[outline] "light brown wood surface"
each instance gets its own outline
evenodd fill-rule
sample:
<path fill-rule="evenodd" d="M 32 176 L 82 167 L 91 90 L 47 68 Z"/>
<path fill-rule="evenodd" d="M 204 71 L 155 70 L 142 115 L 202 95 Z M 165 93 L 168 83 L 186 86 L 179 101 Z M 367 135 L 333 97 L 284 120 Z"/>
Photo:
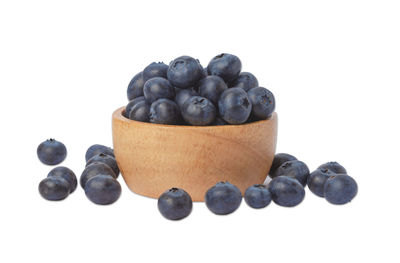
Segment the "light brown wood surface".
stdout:
<path fill-rule="evenodd" d="M 242 125 L 208 126 L 181 126 L 163 125 L 139 122 L 127 119 L 122 114 L 124 106 L 113 113 L 113 140 L 115 156 L 125 182 L 132 191 L 138 194 L 154 198 L 158 198 L 161 193 L 172 187 L 182 188 L 189 193 L 194 201 L 203 201 L 206 191 L 217 182 L 228 181 L 239 187 L 243 194 L 247 187 L 253 184 L 264 182 L 273 160 L 277 138 L 277 116 L 275 112 L 271 119 Z"/>

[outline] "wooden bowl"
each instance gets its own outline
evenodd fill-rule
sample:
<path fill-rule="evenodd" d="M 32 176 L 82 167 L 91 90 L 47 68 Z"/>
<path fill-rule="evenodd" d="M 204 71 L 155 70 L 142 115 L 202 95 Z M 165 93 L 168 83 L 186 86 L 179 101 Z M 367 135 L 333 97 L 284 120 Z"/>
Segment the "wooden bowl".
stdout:
<path fill-rule="evenodd" d="M 277 116 L 275 112 L 270 119 L 242 125 L 208 126 L 179 126 L 154 124 L 135 121 L 124 118 L 123 113 L 125 107 L 121 107 L 113 113 L 113 140 L 115 156 L 122 175 L 129 188 L 135 193 L 154 198 L 158 198 L 160 194 L 172 187 L 182 188 L 189 193 L 194 201 L 203 201 L 206 191 L 217 182 L 228 181 L 239 187 L 242 193 L 251 185 L 264 182 L 271 166 L 275 152 L 277 137 Z"/>

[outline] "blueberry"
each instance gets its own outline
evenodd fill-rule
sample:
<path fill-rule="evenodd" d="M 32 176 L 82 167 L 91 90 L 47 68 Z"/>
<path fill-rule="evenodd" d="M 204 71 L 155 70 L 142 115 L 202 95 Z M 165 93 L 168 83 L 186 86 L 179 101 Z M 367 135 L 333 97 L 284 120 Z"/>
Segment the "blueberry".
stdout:
<path fill-rule="evenodd" d="M 101 175 L 108 175 L 114 177 L 112 178 L 117 178 L 117 176 L 114 172 L 109 166 L 104 163 L 93 163 L 86 167 L 82 173 L 80 179 L 80 184 L 82 188 L 85 188 L 87 181 L 96 176 Z"/>
<path fill-rule="evenodd" d="M 187 192 L 182 189 L 175 188 L 171 188 L 163 193 L 158 199 L 158 208 L 161 214 L 166 218 L 172 220 L 178 220 L 182 219 L 186 217 L 191 213 L 192 209 L 192 200 L 190 196 Z"/>
<path fill-rule="evenodd" d="M 143 72 L 140 72 L 134 76 L 130 82 L 127 89 L 127 96 L 129 101 L 130 101 L 137 97 L 143 96 L 143 87 L 145 82 L 143 78 Z"/>
<path fill-rule="evenodd" d="M 244 198 L 246 202 L 250 207 L 255 208 L 263 208 L 269 205 L 271 201 L 271 196 L 270 192 L 266 186 L 262 184 L 256 184 L 252 186 L 251 186 L 245 191 Z"/>
<path fill-rule="evenodd" d="M 103 153 L 99 153 L 101 154 L 96 155 L 87 161 L 86 167 L 94 163 L 103 163 L 109 166 L 114 172 L 117 178 L 120 172 L 116 161 L 115 158 L 109 155 Z"/>
<path fill-rule="evenodd" d="M 210 100 L 213 104 L 217 105 L 220 94 L 226 90 L 228 88 L 223 79 L 217 76 L 207 76 L 199 81 L 197 85 L 198 87 L 198 92 L 201 96 L 206 98 Z"/>
<path fill-rule="evenodd" d="M 129 119 L 144 122 L 149 122 L 150 106 L 145 102 L 147 101 L 140 101 L 134 106 L 133 107 L 130 113 L 129 118 Z"/>
<path fill-rule="evenodd" d="M 230 87 L 236 87 L 244 89 L 246 92 L 253 88 L 258 87 L 258 81 L 256 77 L 252 74 L 248 72 L 243 72 L 239 74 L 239 75 L 235 80 L 230 83 Z"/>
<path fill-rule="evenodd" d="M 269 172 L 270 177 L 273 178 L 277 176 L 275 174 L 277 169 L 284 163 L 288 161 L 297 160 L 297 158 L 292 155 L 285 153 L 279 153 L 274 156 L 274 159 Z"/>
<path fill-rule="evenodd" d="M 94 144 L 88 148 L 86 152 L 85 157 L 86 162 L 87 162 L 93 157 L 101 153 L 103 153 L 111 156 L 115 158 L 113 149 L 109 147 L 102 145 L 98 144 Z"/>
<path fill-rule="evenodd" d="M 150 111 L 149 119 L 151 123 L 166 124 L 167 124 L 171 125 L 180 123 L 181 119 L 181 116 L 180 111 L 178 106 L 175 102 L 168 99 L 159 99 L 151 104 Z"/>
<path fill-rule="evenodd" d="M 61 166 L 55 168 L 50 171 L 47 177 L 61 177 L 67 181 L 69 183 L 70 187 L 70 193 L 74 192 L 77 186 L 77 179 L 73 171 L 70 169 L 66 167 Z"/>
<path fill-rule="evenodd" d="M 180 91 L 176 94 L 175 101 L 178 105 L 181 108 L 186 101 L 188 99 L 193 96 L 198 96 L 198 94 L 194 89 L 190 88 L 186 89 L 180 89 Z"/>
<path fill-rule="evenodd" d="M 191 57 L 187 56 L 181 56 L 172 61 L 169 66 L 167 74 L 168 80 L 175 86 L 179 88 L 189 88 L 194 86 L 204 75 L 203 68 L 197 60 Z"/>
<path fill-rule="evenodd" d="M 221 95 L 218 102 L 218 106 L 220 115 L 225 121 L 231 124 L 241 124 L 246 122 L 250 115 L 252 107 L 251 103 L 246 93 L 243 89 L 239 88 L 231 88 L 224 91 Z"/>
<path fill-rule="evenodd" d="M 304 186 L 307 184 L 307 180 L 310 172 L 309 169 L 305 163 L 301 161 L 295 160 L 291 161 L 288 161 L 281 165 L 276 171 L 275 175 L 276 177 L 281 176 L 287 176 L 297 180 Z"/>
<path fill-rule="evenodd" d="M 230 82 L 236 79 L 239 75 L 242 67 L 240 59 L 236 56 L 231 54 L 223 53 L 213 58 L 209 63 L 207 68 L 208 72 L 208 75 L 215 75 L 219 76 L 225 80 L 223 81 Z"/>
<path fill-rule="evenodd" d="M 240 190 L 236 186 L 231 184 L 228 182 L 220 182 L 212 187 L 206 192 L 205 199 L 206 204 L 209 210 L 216 214 L 220 215 L 224 215 L 229 214 L 235 211 L 239 207 L 242 200 L 242 196 Z"/>
<path fill-rule="evenodd" d="M 336 162 L 328 162 L 324 164 L 323 164 L 318 167 L 319 168 L 323 169 L 324 168 L 330 170 L 334 173 L 341 174 L 347 174 L 347 172 L 345 168 L 343 166 Z"/>
<path fill-rule="evenodd" d="M 205 98 L 198 96 L 193 96 L 186 100 L 181 109 L 182 115 L 185 121 L 191 125 L 202 126 L 209 125 L 215 120 L 217 112 L 215 106 L 211 102 L 211 101 Z"/>
<path fill-rule="evenodd" d="M 40 144 L 37 149 L 37 154 L 40 161 L 45 164 L 50 165 L 56 165 L 64 161 L 66 157 L 67 153 L 67 150 L 64 144 L 54 139 L 48 139 Z"/>
<path fill-rule="evenodd" d="M 358 191 L 358 187 L 356 181 L 351 177 L 347 175 L 343 174 L 338 174 L 329 178 L 326 182 L 324 187 L 324 191 L 325 199 L 329 202 L 333 204 L 344 204 L 349 202 L 356 196 Z"/>
<path fill-rule="evenodd" d="M 288 207 L 292 207 L 297 205 L 303 201 L 305 195 L 305 191 L 301 184 L 297 180 L 290 177 L 284 176 L 279 176 L 273 179 L 272 179 L 268 187 L 270 191 L 272 199 L 275 203 L 281 206 Z"/>
<path fill-rule="evenodd" d="M 139 96 L 141 97 L 138 97 L 132 100 L 126 105 L 125 110 L 123 115 L 127 118 L 129 118 L 129 116 L 130 112 L 135 105 L 139 102 L 141 101 L 145 101 L 145 97 L 143 96 Z"/>
<path fill-rule="evenodd" d="M 85 189 L 85 193 L 88 199 L 92 201 L 93 203 L 101 205 L 106 205 L 111 204 L 118 200 L 120 196 L 121 192 L 121 187 L 119 183 L 116 179 L 109 175 L 105 175 L 101 174 L 92 178 L 86 182 Z"/>
<path fill-rule="evenodd" d="M 55 177 L 48 177 L 42 180 L 39 185 L 38 190 L 39 188 L 39 192 L 43 198 L 52 201 L 56 201 L 65 199 L 69 194 L 70 192 L 70 185 L 67 180 L 66 180 L 62 177 L 57 176 Z"/>
<path fill-rule="evenodd" d="M 318 168 L 318 169 L 312 172 L 309 176 L 307 182 L 308 188 L 309 188 L 311 192 L 320 197 L 324 197 L 324 188 L 325 184 L 329 177 L 336 175 L 336 174 L 329 170 L 324 168 Z"/>
<path fill-rule="evenodd" d="M 252 115 L 254 116 L 256 120 L 264 120 L 269 118 L 274 111 L 275 109 L 275 99 L 273 94 L 269 90 L 262 87 L 255 87 L 257 88 L 253 88 L 248 91 L 248 96 L 250 101 L 252 105 Z"/>
<path fill-rule="evenodd" d="M 144 91 L 144 95 L 146 102 L 150 104 L 157 100 L 158 99 L 163 98 L 172 99 L 172 101 L 175 97 L 175 90 L 167 79 L 159 77 L 154 77 L 156 78 L 149 79 L 145 84 L 143 89 Z"/>
<path fill-rule="evenodd" d="M 220 117 L 216 117 L 216 118 L 212 124 L 212 125 L 219 126 L 225 125 L 229 125 L 229 123 L 228 123 L 221 118 Z"/>
<path fill-rule="evenodd" d="M 167 75 L 168 65 L 167 65 L 162 62 L 157 62 L 159 63 L 154 62 L 149 65 L 143 70 L 143 76 L 144 82 L 152 78 L 157 77 L 167 78 Z"/>

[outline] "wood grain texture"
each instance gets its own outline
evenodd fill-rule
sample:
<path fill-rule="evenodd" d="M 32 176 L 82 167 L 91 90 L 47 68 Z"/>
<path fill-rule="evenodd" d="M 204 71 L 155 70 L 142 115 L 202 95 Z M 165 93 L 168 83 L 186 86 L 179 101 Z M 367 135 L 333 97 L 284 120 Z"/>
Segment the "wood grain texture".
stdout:
<path fill-rule="evenodd" d="M 182 188 L 188 192 L 194 201 L 203 201 L 206 191 L 217 182 L 228 181 L 238 186 L 243 194 L 248 186 L 257 183 L 263 183 L 271 166 L 275 152 L 277 137 L 277 116 L 275 112 L 269 120 L 255 122 L 243 125 L 207 126 L 181 126 L 163 125 L 139 122 L 127 119 L 122 114 L 124 106 L 113 113 L 113 140 L 115 156 L 125 182 L 132 191 L 138 194 L 154 198 L 158 198 L 161 193 L 172 187 Z"/>

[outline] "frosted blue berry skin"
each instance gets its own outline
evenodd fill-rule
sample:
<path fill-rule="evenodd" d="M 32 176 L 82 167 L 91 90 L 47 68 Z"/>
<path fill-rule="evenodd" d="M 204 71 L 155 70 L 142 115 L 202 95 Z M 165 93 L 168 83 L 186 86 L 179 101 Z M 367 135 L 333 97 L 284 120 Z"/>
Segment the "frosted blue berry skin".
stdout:
<path fill-rule="evenodd" d="M 187 56 L 181 56 L 172 61 L 169 66 L 167 73 L 167 77 L 171 84 L 176 87 L 185 89 L 187 88 L 194 87 L 199 80 L 204 77 L 204 72 L 203 68 L 199 62 L 199 61 L 191 57 Z"/>
<path fill-rule="evenodd" d="M 309 176 L 307 182 L 308 188 L 309 188 L 311 192 L 320 197 L 324 197 L 324 187 L 326 182 L 329 178 L 329 177 L 337 175 L 330 170 L 323 168 L 318 168 L 318 169 L 312 172 Z"/>
<path fill-rule="evenodd" d="M 222 53 L 222 54 L 215 56 L 209 63 L 207 67 L 208 75 L 215 75 L 221 77 L 227 83 L 228 83 L 238 78 L 239 75 L 241 70 L 242 66 L 240 59 L 236 56 L 231 54 L 226 53 Z"/>
<path fill-rule="evenodd" d="M 114 177 L 112 178 L 117 178 L 117 176 L 114 172 L 107 164 L 103 163 L 93 163 L 86 167 L 82 173 L 80 177 L 80 184 L 83 189 L 84 189 L 87 182 L 87 181 L 96 176 L 101 175 L 108 175 Z"/>
<path fill-rule="evenodd" d="M 190 97 L 195 96 L 199 96 L 199 95 L 194 89 L 190 88 L 186 89 L 178 89 L 180 90 L 176 93 L 175 100 L 175 101 L 180 108 L 182 108 L 183 105 Z"/>
<path fill-rule="evenodd" d="M 45 199 L 51 201 L 59 201 L 64 199 L 69 195 L 70 191 L 70 185 L 67 180 L 66 180 L 62 177 L 59 176 L 55 177 L 51 176 L 44 179 L 40 182 L 38 189 L 41 196 Z"/>
<path fill-rule="evenodd" d="M 337 162 L 331 161 L 332 162 L 328 162 L 319 166 L 318 168 L 322 169 L 324 168 L 329 170 L 333 172 L 333 173 L 342 174 L 347 174 L 347 172 L 345 168 Z"/>
<path fill-rule="evenodd" d="M 117 201 L 121 194 L 121 187 L 119 183 L 116 179 L 109 175 L 98 175 L 88 180 L 85 185 L 85 194 L 89 200 L 96 204 L 103 205 L 108 205 L 113 203 Z"/>
<path fill-rule="evenodd" d="M 49 172 L 47 177 L 61 177 L 67 181 L 69 183 L 70 187 L 70 193 L 74 192 L 76 190 L 77 186 L 77 180 L 76 176 L 72 170 L 68 168 L 63 166 L 60 166 L 53 169 Z"/>
<path fill-rule="evenodd" d="M 248 91 L 251 89 L 259 86 L 257 78 L 252 74 L 248 72 L 241 72 L 237 78 L 233 81 L 230 83 L 230 87 L 236 87 L 241 88 L 247 92 Z"/>
<path fill-rule="evenodd" d="M 141 97 L 138 97 L 132 100 L 126 105 L 125 110 L 123 113 L 124 117 L 129 118 L 129 116 L 130 112 L 135 105 L 141 101 L 145 101 L 145 100 L 144 96 L 139 96 Z"/>
<path fill-rule="evenodd" d="M 181 109 L 182 116 L 186 122 L 192 125 L 198 126 L 202 126 L 209 125 L 214 121 L 216 117 L 217 111 L 215 107 L 212 102 L 205 98 L 198 96 L 193 96 L 188 99 L 183 105 Z"/>
<path fill-rule="evenodd" d="M 199 95 L 208 99 L 215 105 L 217 105 L 220 94 L 226 90 L 228 88 L 226 84 L 223 79 L 217 76 L 207 76 L 199 81 L 197 85 L 198 85 L 198 91 Z"/>
<path fill-rule="evenodd" d="M 117 177 L 118 177 L 119 173 L 120 172 L 116 161 L 115 158 L 109 155 L 103 153 L 99 153 L 101 154 L 96 155 L 90 159 L 89 160 L 86 165 L 86 167 L 94 163 L 103 163 L 109 166 L 114 172 Z"/>
<path fill-rule="evenodd" d="M 239 88 L 231 88 L 224 91 L 220 96 L 218 101 L 218 105 L 219 113 L 220 117 L 230 124 L 236 124 L 236 125 L 245 123 L 248 119 L 251 113 L 252 105 L 247 94 L 243 89 Z"/>
<path fill-rule="evenodd" d="M 186 217 L 191 213 L 192 209 L 192 200 L 190 196 L 187 192 L 182 189 L 176 188 L 171 188 L 163 193 L 158 199 L 158 208 L 160 212 L 166 219 L 173 220 L 178 220 L 182 219 Z"/>
<path fill-rule="evenodd" d="M 179 107 L 174 101 L 167 99 L 161 98 L 163 99 L 159 99 L 151 104 L 150 111 L 149 119 L 151 123 L 174 125 L 180 124 L 182 119 Z"/>
<path fill-rule="evenodd" d="M 93 157 L 99 154 L 103 153 L 110 156 L 115 157 L 113 149 L 107 146 L 98 144 L 94 144 L 89 147 L 86 152 L 85 157 L 86 162 L 87 162 Z"/>
<path fill-rule="evenodd" d="M 154 62 L 150 64 L 143 70 L 143 78 L 144 82 L 152 78 L 157 77 L 167 78 L 167 75 L 168 65 L 167 65 L 162 62 Z"/>
<path fill-rule="evenodd" d="M 137 103 L 132 107 L 132 108 L 129 115 L 129 119 L 137 121 L 145 122 L 149 122 L 150 108 L 149 103 L 148 105 L 146 101 L 141 101 Z"/>
<path fill-rule="evenodd" d="M 252 111 L 251 113 L 254 120 L 264 120 L 270 118 L 275 109 L 275 99 L 273 93 L 267 89 L 262 87 L 251 88 L 247 93 L 252 106 Z"/>
<path fill-rule="evenodd" d="M 305 196 L 305 191 L 303 187 L 297 180 L 290 177 L 284 176 L 279 176 L 271 180 L 268 188 L 271 194 L 272 200 L 277 204 L 281 206 L 288 207 L 292 207 L 296 206 L 302 202 Z"/>
<path fill-rule="evenodd" d="M 150 105 L 155 101 L 159 99 L 164 98 L 173 100 L 175 97 L 175 90 L 174 88 L 167 79 L 160 77 L 156 77 L 149 79 L 145 84 L 143 90 L 146 102 Z"/>
<path fill-rule="evenodd" d="M 307 180 L 310 173 L 308 166 L 303 162 L 298 160 L 294 160 L 292 161 L 288 161 L 283 164 L 276 170 L 275 175 L 276 176 L 287 176 L 293 178 L 297 180 L 304 186 L 307 184 Z"/>
<path fill-rule="evenodd" d="M 279 153 L 274 156 L 274 159 L 269 172 L 270 177 L 272 178 L 276 177 L 275 173 L 277 169 L 278 168 L 284 163 L 288 161 L 296 160 L 298 159 L 294 156 L 286 153 Z"/>
<path fill-rule="evenodd" d="M 358 190 L 358 186 L 355 180 L 351 177 L 347 175 L 343 174 L 337 174 L 337 175 L 330 177 L 326 182 L 324 186 L 324 193 L 325 199 L 329 202 L 333 204 L 340 205 L 345 204 L 353 200 L 353 199 L 357 194 Z"/>
<path fill-rule="evenodd" d="M 214 186 L 209 189 L 206 193 L 205 197 L 205 201 L 207 206 L 210 211 L 218 215 L 226 215 L 232 213 L 240 206 L 242 199 L 242 195 L 239 189 L 234 185 L 227 182 L 219 182 Z"/>
<path fill-rule="evenodd" d="M 245 201 L 250 207 L 258 209 L 263 208 L 267 206 L 271 203 L 271 195 L 268 189 L 265 185 L 261 184 L 256 184 L 254 185 L 249 187 L 245 192 L 244 197 Z"/>
<path fill-rule="evenodd" d="M 129 101 L 130 101 L 137 97 L 143 96 L 143 87 L 145 82 L 143 78 L 143 72 L 139 72 L 133 77 L 128 86 L 127 91 L 127 96 Z"/>
<path fill-rule="evenodd" d="M 59 164 L 64 161 L 67 155 L 67 150 L 64 144 L 54 139 L 48 139 L 40 144 L 37 149 L 37 155 L 40 161 L 45 164 L 48 165 L 55 165 Z"/>

